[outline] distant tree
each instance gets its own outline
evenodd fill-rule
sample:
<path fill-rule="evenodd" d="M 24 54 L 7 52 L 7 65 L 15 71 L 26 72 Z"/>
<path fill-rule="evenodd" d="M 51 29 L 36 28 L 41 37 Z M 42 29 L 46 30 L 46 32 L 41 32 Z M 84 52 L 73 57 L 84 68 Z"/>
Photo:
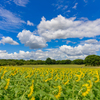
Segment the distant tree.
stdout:
<path fill-rule="evenodd" d="M 60 64 L 60 62 L 62 61 L 58 60 L 57 59 L 56 64 Z"/>
<path fill-rule="evenodd" d="M 62 60 L 61 59 L 60 64 L 66 64 L 66 60 Z"/>
<path fill-rule="evenodd" d="M 1 62 L 0 60 L 0 66 L 4 66 L 8 64 L 7 63 L 6 61 L 4 62 L 5 61 Z"/>
<path fill-rule="evenodd" d="M 16 65 L 16 61 L 15 63 L 12 59 L 12 61 L 8 61 L 7 65 L 12 66 L 10 65 L 15 66 Z"/>
<path fill-rule="evenodd" d="M 16 60 L 16 64 L 19 65 L 24 65 L 24 60 L 22 59 L 20 60 Z"/>
<path fill-rule="evenodd" d="M 80 64 L 78 65 L 84 64 L 84 60 L 82 59 L 76 59 L 71 62 L 74 64 Z"/>
<path fill-rule="evenodd" d="M 45 63 L 41 60 L 37 60 L 36 62 L 38 65 L 43 64 Z"/>
<path fill-rule="evenodd" d="M 56 64 L 56 60 L 53 59 L 51 60 L 52 64 Z"/>
<path fill-rule="evenodd" d="M 31 59 L 28 61 L 33 62 L 36 60 Z"/>
<path fill-rule="evenodd" d="M 85 60 L 85 65 L 88 66 L 86 65 L 96 66 L 100 65 L 100 56 L 96 55 L 89 55 L 85 58 L 84 62 Z"/>
<path fill-rule="evenodd" d="M 52 64 L 52 62 L 51 58 L 47 58 L 45 62 L 47 63 L 45 64 Z"/>
<path fill-rule="evenodd" d="M 66 64 L 71 64 L 72 61 L 70 60 L 66 60 Z"/>
<path fill-rule="evenodd" d="M 27 61 L 26 60 L 24 64 L 29 65 L 33 64 L 28 60 Z"/>

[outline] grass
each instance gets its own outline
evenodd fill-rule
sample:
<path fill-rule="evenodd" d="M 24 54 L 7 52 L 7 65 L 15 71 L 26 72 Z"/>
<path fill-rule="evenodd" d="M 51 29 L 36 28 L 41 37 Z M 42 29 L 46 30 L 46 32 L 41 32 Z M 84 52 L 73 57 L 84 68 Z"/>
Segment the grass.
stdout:
<path fill-rule="evenodd" d="M 68 64 L 62 64 L 60 65 L 28 65 L 14 66 L 15 67 L 24 67 L 37 68 L 42 68 L 40 67 L 45 68 L 100 68 L 100 66 L 85 66 L 84 64 L 82 65 Z M 9 67 L 8 65 L 7 67 Z"/>

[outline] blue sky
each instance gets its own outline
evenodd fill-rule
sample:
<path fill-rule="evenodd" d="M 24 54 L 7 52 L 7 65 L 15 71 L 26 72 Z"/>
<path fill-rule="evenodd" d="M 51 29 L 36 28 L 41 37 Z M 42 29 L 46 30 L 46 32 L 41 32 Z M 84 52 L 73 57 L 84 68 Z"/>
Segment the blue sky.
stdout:
<path fill-rule="evenodd" d="M 58 60 L 67 59 L 83 59 L 88 55 L 95 54 L 100 55 L 100 40 L 99 42 L 100 36 L 100 5 L 99 7 L 100 1 L 98 0 L 48 0 L 0 0 L 0 59 L 32 59 L 37 60 L 39 59 L 44 60 L 48 57 Z"/>

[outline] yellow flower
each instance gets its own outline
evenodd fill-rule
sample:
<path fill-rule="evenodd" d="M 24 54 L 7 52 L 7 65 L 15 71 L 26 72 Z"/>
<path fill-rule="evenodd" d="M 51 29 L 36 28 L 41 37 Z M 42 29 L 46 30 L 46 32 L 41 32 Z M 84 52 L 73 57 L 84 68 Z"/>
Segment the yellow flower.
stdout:
<path fill-rule="evenodd" d="M 17 74 L 17 70 L 15 70 L 13 74 L 12 72 L 9 76 L 12 76 L 10 75 L 15 76 L 13 75 Z"/>
<path fill-rule="evenodd" d="M 89 92 L 91 88 L 87 86 L 87 90 L 81 94 L 84 96 L 86 96 Z"/>
<path fill-rule="evenodd" d="M 29 98 L 31 96 L 33 92 L 33 88 L 35 88 L 33 86 L 34 80 L 32 80 L 32 86 L 30 86 L 31 91 L 30 92 L 28 95 Z"/>
<path fill-rule="evenodd" d="M 91 80 L 86 81 L 89 82 L 89 87 L 91 88 L 92 87 L 92 83 Z"/>
<path fill-rule="evenodd" d="M 50 77 L 52 78 L 48 78 L 44 81 L 46 82 L 50 80 L 52 80 L 53 76 Z"/>
<path fill-rule="evenodd" d="M 80 80 L 81 76 L 82 75 L 77 75 L 76 73 L 76 77 L 77 77 L 79 78 L 75 81 L 78 82 Z"/>
<path fill-rule="evenodd" d="M 54 96 L 58 99 L 61 95 L 61 93 L 62 89 L 61 86 L 58 86 L 59 90 L 58 94 Z"/>
<path fill-rule="evenodd" d="M 29 77 L 30 75 L 29 73 L 25 78 Z"/>
<path fill-rule="evenodd" d="M 35 99 L 32 95 L 32 98 L 29 100 L 35 100 Z"/>
<path fill-rule="evenodd" d="M 8 87 L 10 79 L 6 79 L 7 83 L 5 87 L 4 86 L 5 91 Z"/>
<path fill-rule="evenodd" d="M 58 77 L 54 80 L 56 81 L 61 78 Z"/>
<path fill-rule="evenodd" d="M 1 75 L 1 79 L 2 79 L 4 75 L 7 71 L 5 70 L 2 76 Z"/>
<path fill-rule="evenodd" d="M 90 80 L 88 80 L 89 84 L 83 84 L 82 87 L 84 86 L 88 89 L 84 92 L 82 92 L 82 95 L 85 96 L 87 95 L 92 87 L 92 84 Z M 82 90 L 82 89 L 81 88 L 81 90 Z M 80 90 L 80 92 L 81 92 L 81 91 Z"/>
<path fill-rule="evenodd" d="M 32 85 L 34 82 L 34 80 L 32 80 Z"/>
<path fill-rule="evenodd" d="M 97 80 L 93 82 L 95 82 L 95 83 L 99 82 L 99 75 L 96 75 Z"/>
<path fill-rule="evenodd" d="M 32 94 L 33 92 L 33 83 L 32 86 L 30 86 L 31 91 L 30 92 L 28 95 L 29 98 Z"/>
<path fill-rule="evenodd" d="M 68 80 L 64 83 L 63 84 L 65 85 L 70 81 Z"/>

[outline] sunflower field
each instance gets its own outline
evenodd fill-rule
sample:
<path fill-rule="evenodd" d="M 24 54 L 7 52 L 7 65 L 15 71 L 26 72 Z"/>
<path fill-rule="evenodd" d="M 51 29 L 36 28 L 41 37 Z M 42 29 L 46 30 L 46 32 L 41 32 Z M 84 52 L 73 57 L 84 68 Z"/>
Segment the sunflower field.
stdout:
<path fill-rule="evenodd" d="M 0 100 L 100 100 L 100 82 L 99 78 L 100 74 L 100 69 L 90 68 L 37 68 L 31 69 L 33 68 L 15 67 L 2 67 L 4 66 L 0 67 Z"/>

